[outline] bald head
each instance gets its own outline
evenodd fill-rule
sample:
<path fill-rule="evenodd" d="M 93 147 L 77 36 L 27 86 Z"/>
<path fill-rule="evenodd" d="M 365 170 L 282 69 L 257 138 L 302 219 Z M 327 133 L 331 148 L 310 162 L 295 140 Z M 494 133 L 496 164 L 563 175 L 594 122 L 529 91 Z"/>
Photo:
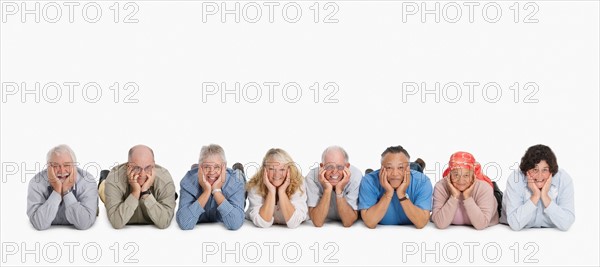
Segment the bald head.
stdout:
<path fill-rule="evenodd" d="M 349 158 L 347 153 L 342 147 L 338 146 L 330 146 L 323 151 L 322 156 L 322 163 L 324 164 L 330 162 L 340 162 L 347 163 L 349 162 Z"/>
<path fill-rule="evenodd" d="M 152 149 L 147 146 L 143 145 L 136 145 L 129 150 L 128 155 L 128 161 L 130 162 L 143 161 L 149 161 L 154 162 L 154 154 Z"/>
<path fill-rule="evenodd" d="M 144 145 L 138 145 L 133 147 L 129 150 L 128 159 L 128 172 L 130 168 L 135 171 L 139 175 L 138 179 L 138 183 L 142 185 L 146 181 L 153 171 L 154 167 L 154 154 L 152 150 L 148 147 Z"/>

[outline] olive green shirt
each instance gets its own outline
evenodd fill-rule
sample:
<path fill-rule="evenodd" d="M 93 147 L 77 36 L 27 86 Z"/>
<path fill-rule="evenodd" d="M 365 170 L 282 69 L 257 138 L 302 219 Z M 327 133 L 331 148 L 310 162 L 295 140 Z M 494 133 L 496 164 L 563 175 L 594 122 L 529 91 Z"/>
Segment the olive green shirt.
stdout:
<path fill-rule="evenodd" d="M 155 177 L 154 184 L 149 189 L 151 194 L 144 199 L 138 199 L 131 194 L 131 189 L 128 182 L 127 175 L 127 164 L 125 163 L 113 168 L 108 175 L 105 182 L 105 196 L 106 200 L 105 205 L 109 220 L 113 227 L 117 229 L 123 228 L 127 224 L 153 224 L 162 229 L 167 228 L 170 224 L 174 214 L 175 204 L 175 187 L 170 173 L 164 168 L 156 164 L 154 170 Z"/>

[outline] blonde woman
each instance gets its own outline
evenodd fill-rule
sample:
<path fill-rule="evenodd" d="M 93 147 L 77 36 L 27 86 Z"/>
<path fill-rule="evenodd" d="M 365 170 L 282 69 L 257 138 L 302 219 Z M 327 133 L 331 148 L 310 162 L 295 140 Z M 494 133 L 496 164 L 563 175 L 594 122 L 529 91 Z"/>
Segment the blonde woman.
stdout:
<path fill-rule="evenodd" d="M 247 186 L 249 206 L 245 217 L 259 227 L 270 227 L 273 223 L 278 224 L 285 224 L 290 228 L 295 228 L 307 219 L 308 215 L 307 198 L 306 191 L 302 175 L 287 152 L 281 149 L 273 148 L 268 151 L 264 157 L 261 167 L 256 174 L 252 177 Z"/>

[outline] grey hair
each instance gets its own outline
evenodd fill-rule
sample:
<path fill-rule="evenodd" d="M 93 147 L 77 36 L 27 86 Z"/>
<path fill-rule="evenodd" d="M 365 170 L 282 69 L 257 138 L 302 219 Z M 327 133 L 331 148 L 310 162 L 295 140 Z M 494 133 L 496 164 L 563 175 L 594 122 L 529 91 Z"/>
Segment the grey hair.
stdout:
<path fill-rule="evenodd" d="M 389 153 L 395 154 L 397 153 L 401 153 L 405 155 L 410 162 L 410 156 L 406 149 L 405 149 L 400 145 L 397 146 L 391 146 L 387 148 L 386 149 L 381 155 L 381 163 L 383 163 L 383 158 Z"/>
<path fill-rule="evenodd" d="M 51 162 L 50 161 L 53 154 L 58 154 L 67 153 L 70 155 L 73 162 L 77 162 L 75 154 L 71 148 L 67 145 L 65 144 L 61 144 L 55 147 L 54 147 L 48 151 L 47 156 L 47 162 Z"/>
<path fill-rule="evenodd" d="M 215 155 L 221 156 L 220 157 L 225 164 L 226 160 L 225 153 L 222 147 L 216 144 L 210 144 L 207 146 L 203 146 L 201 149 L 199 159 L 199 164 L 200 164 L 210 156 Z"/>
<path fill-rule="evenodd" d="M 325 158 L 326 156 L 329 152 L 338 151 L 342 153 L 344 157 L 345 161 L 345 163 L 348 163 L 349 161 L 349 157 L 347 152 L 342 147 L 335 145 L 333 146 L 331 146 L 325 149 L 322 154 L 322 163 L 325 163 Z"/>

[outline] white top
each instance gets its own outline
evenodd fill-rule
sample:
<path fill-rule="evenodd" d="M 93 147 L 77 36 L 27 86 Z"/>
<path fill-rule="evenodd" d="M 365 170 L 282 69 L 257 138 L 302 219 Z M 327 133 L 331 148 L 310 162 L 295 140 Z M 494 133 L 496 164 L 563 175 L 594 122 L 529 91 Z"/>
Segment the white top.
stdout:
<path fill-rule="evenodd" d="M 285 224 L 290 228 L 295 228 L 308 219 L 308 214 L 306 186 L 303 182 L 299 190 L 298 190 L 291 196 L 290 200 L 295 209 L 295 211 L 289 220 L 286 222 L 278 202 L 276 203 L 273 217 L 270 221 L 266 221 L 260 216 L 259 212 L 264 202 L 263 197 L 258 192 L 255 187 L 248 191 L 249 208 L 246 212 L 246 218 L 251 221 L 257 226 L 264 228 L 269 227 L 274 224 Z"/>

